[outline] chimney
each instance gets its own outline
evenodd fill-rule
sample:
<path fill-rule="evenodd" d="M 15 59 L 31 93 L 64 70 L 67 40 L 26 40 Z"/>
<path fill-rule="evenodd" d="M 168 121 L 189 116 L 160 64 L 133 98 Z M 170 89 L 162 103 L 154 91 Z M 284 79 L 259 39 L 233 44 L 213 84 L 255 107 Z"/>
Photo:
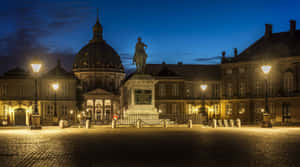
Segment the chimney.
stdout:
<path fill-rule="evenodd" d="M 224 51 L 222 51 L 222 58 L 225 58 L 226 52 Z"/>
<path fill-rule="evenodd" d="M 290 33 L 293 34 L 295 33 L 296 29 L 296 21 L 294 20 L 290 20 Z"/>
<path fill-rule="evenodd" d="M 181 61 L 180 61 L 176 64 L 181 65 L 184 63 Z"/>
<path fill-rule="evenodd" d="M 272 33 L 272 25 L 270 24 L 265 24 L 265 38 L 267 39 L 271 37 Z"/>
<path fill-rule="evenodd" d="M 238 52 L 237 48 L 234 48 L 234 57 L 237 57 L 238 56 Z"/>
<path fill-rule="evenodd" d="M 226 52 L 224 51 L 222 51 L 222 54 L 221 63 L 225 63 L 226 59 L 225 54 L 226 56 Z"/>

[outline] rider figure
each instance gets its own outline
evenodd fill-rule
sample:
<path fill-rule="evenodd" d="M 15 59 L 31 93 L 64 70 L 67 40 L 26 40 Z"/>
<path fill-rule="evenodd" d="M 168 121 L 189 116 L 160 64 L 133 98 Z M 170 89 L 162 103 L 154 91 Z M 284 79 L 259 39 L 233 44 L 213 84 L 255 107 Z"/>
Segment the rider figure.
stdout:
<path fill-rule="evenodd" d="M 146 62 L 147 55 L 145 51 L 145 48 L 147 48 L 147 45 L 142 42 L 140 37 L 138 37 L 138 42 L 136 44 L 135 53 L 133 61 L 134 62 L 136 63 L 138 73 L 139 72 L 143 72 L 144 70 L 144 69 Z"/>

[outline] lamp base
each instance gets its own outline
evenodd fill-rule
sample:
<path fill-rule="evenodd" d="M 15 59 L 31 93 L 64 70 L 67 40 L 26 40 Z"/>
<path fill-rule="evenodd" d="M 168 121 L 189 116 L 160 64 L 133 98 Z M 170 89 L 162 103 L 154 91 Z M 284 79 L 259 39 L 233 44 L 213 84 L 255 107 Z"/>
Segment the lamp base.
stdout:
<path fill-rule="evenodd" d="M 32 115 L 32 123 L 30 127 L 31 130 L 37 130 L 41 129 L 40 120 L 40 115 Z"/>
<path fill-rule="evenodd" d="M 263 117 L 263 121 L 261 127 L 264 128 L 272 128 L 272 122 L 270 114 L 264 114 Z"/>

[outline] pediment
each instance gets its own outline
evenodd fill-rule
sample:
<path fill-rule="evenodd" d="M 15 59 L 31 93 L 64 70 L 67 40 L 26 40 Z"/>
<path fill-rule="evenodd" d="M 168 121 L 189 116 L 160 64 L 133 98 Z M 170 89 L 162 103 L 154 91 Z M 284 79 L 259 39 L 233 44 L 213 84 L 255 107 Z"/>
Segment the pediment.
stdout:
<path fill-rule="evenodd" d="M 103 89 L 99 88 L 98 88 L 96 89 L 95 89 L 85 93 L 84 96 L 95 95 L 114 95 L 114 94 Z"/>

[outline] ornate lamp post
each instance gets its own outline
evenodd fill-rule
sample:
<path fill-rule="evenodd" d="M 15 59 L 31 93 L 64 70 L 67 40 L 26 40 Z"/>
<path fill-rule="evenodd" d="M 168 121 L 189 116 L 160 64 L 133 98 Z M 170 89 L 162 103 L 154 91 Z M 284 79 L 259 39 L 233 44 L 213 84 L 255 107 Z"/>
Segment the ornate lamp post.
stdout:
<path fill-rule="evenodd" d="M 54 91 L 54 116 L 57 116 L 57 112 L 56 107 L 57 109 L 56 104 L 56 93 L 59 88 L 59 84 L 58 83 L 54 83 L 53 82 L 52 87 Z"/>
<path fill-rule="evenodd" d="M 262 64 L 261 69 L 265 76 L 265 106 L 263 116 L 263 120 L 262 127 L 267 127 L 271 128 L 272 126 L 270 115 L 269 109 L 268 106 L 268 78 L 267 78 L 269 73 L 270 73 L 272 66 L 265 64 L 267 65 L 263 65 Z"/>
<path fill-rule="evenodd" d="M 200 87 L 202 91 L 202 107 L 201 108 L 203 116 L 205 113 L 205 91 L 207 88 L 207 84 L 201 84 Z M 207 124 L 208 122 L 208 112 L 207 114 Z"/>
<path fill-rule="evenodd" d="M 37 102 L 38 96 L 37 84 L 38 74 L 42 66 L 42 64 L 41 63 L 37 61 L 38 62 L 33 62 L 31 65 L 32 69 L 34 73 L 35 85 L 35 95 L 34 106 L 34 110 L 32 116 L 32 123 L 30 128 L 33 129 L 41 129 L 40 120 L 40 116 L 38 110 Z"/>

